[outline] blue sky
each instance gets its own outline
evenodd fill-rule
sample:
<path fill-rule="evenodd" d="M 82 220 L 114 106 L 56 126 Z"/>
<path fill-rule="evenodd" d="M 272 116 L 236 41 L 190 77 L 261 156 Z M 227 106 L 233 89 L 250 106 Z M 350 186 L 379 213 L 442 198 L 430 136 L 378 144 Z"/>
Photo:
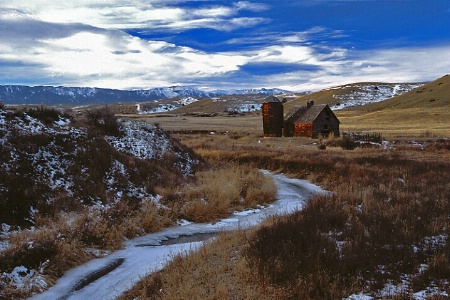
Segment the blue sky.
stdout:
<path fill-rule="evenodd" d="M 265 0 L 255 1 L 99 0 L 60 1 L 28 0 L 1 0 L 0 5 L 0 84 L 53 85 L 101 87 L 124 89 L 147 88 L 177 85 L 187 85 L 207 89 L 217 89 L 277 87 L 295 91 L 317 90 L 347 83 L 366 81 L 397 82 L 429 81 L 450 73 L 450 0 Z"/>

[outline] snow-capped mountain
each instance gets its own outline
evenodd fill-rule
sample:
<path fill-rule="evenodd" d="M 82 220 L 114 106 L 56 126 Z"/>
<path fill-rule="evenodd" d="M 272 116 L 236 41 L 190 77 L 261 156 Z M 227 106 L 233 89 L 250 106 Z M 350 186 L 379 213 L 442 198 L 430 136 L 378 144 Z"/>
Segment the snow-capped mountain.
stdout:
<path fill-rule="evenodd" d="M 225 90 L 217 90 L 213 91 L 211 97 L 217 96 L 230 95 L 244 95 L 255 94 L 270 95 L 289 94 L 293 93 L 290 91 L 277 88 L 271 88 L 269 89 L 265 88 L 261 88 L 259 89 L 247 89 Z M 215 94 L 217 95 L 212 95 Z"/>
<path fill-rule="evenodd" d="M 32 86 L 14 85 L 0 85 L 0 100 L 5 104 L 102 104 L 124 102 L 142 102 L 168 98 L 179 97 L 210 98 L 224 95 L 237 94 L 264 94 L 269 95 L 289 92 L 279 89 L 267 89 L 229 90 L 203 91 L 192 87 L 180 86 L 165 87 L 149 89 L 133 90 L 121 90 L 97 88 L 77 87 Z"/>

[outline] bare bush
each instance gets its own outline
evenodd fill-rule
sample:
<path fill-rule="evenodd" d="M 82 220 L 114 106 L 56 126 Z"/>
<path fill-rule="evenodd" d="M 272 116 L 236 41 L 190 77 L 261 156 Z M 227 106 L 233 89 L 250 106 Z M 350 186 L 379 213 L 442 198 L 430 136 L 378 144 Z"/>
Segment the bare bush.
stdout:
<path fill-rule="evenodd" d="M 113 111 L 107 106 L 103 108 L 94 109 L 86 111 L 86 116 L 89 124 L 94 128 L 98 129 L 101 133 L 105 135 L 118 136 L 121 134 L 120 127 L 120 123 L 118 119 L 115 115 Z"/>

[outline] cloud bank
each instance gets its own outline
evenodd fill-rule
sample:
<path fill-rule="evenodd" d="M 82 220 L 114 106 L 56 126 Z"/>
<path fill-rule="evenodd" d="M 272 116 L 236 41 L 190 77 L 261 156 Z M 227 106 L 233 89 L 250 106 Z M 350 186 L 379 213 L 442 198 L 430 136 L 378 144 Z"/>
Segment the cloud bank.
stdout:
<path fill-rule="evenodd" d="M 0 2 L 0 84 L 60 85 L 71 86 L 91 86 L 123 89 L 156 87 L 174 85 L 196 85 L 212 89 L 223 88 L 279 87 L 298 91 L 313 90 L 340 84 L 361 81 L 375 81 L 398 82 L 431 80 L 448 73 L 450 69 L 449 51 L 450 42 L 424 46 L 390 47 L 368 48 L 357 50 L 346 44 L 346 39 L 353 34 L 340 29 L 314 25 L 298 30 L 283 30 L 283 17 L 274 19 L 272 2 L 260 3 L 245 1 L 231 3 L 227 1 L 145 1 L 85 0 L 48 3 L 48 1 L 5 1 Z M 207 33 L 225 37 L 212 49 L 205 50 L 192 44 L 171 42 L 171 37 L 178 37 L 185 33 L 198 31 L 197 40 L 207 44 L 207 39 L 201 40 L 203 34 Z"/>

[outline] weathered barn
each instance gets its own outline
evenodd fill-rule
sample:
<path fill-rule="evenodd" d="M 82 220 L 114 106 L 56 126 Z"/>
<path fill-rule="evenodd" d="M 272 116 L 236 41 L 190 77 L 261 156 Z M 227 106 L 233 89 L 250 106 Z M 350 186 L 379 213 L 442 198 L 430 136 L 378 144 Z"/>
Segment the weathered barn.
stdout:
<path fill-rule="evenodd" d="M 320 135 L 327 136 L 332 132 L 335 136 L 339 136 L 339 126 L 340 122 L 332 111 L 329 106 L 325 104 L 315 106 L 313 101 L 308 101 L 307 106 L 295 106 L 288 112 L 284 118 L 284 137 L 300 136 L 318 138 Z"/>
<path fill-rule="evenodd" d="M 281 137 L 283 133 L 283 126 L 284 122 L 283 115 L 283 104 L 281 100 L 274 96 L 269 96 L 264 100 L 262 104 L 263 126 L 264 137 Z"/>

